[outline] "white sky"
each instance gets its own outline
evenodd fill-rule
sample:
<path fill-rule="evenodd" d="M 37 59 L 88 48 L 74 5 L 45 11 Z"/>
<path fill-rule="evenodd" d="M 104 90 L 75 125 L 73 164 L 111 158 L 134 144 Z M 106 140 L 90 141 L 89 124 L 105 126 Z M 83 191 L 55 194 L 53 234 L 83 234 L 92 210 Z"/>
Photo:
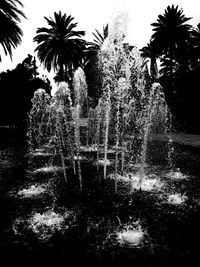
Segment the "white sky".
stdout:
<path fill-rule="evenodd" d="M 24 5 L 24 9 L 23 10 L 28 20 L 23 19 L 20 25 L 24 34 L 22 40 L 22 44 L 13 51 L 13 60 L 11 61 L 9 56 L 5 57 L 0 48 L 0 52 L 2 57 L 2 62 L 0 62 L 0 72 L 9 69 L 13 69 L 19 63 L 29 54 L 33 54 L 37 44 L 32 42 L 38 27 L 46 27 L 47 25 L 44 16 L 49 17 L 53 17 L 53 12 L 62 10 L 62 12 L 72 16 L 75 18 L 74 22 L 78 22 L 77 30 L 86 30 L 86 35 L 85 39 L 89 41 L 93 41 L 92 33 L 96 28 L 102 32 L 103 26 L 110 22 L 113 15 L 117 10 L 123 10 L 127 12 L 129 21 L 128 28 L 128 40 L 130 44 L 135 45 L 140 48 L 147 44 L 152 34 L 152 26 L 149 25 L 156 21 L 159 14 L 163 14 L 166 7 L 172 4 L 177 5 L 182 8 L 186 17 L 190 17 L 194 18 L 188 22 L 196 26 L 200 21 L 200 0 L 119 0 L 98 0 L 100 1 L 92 0 L 21 0 Z"/>

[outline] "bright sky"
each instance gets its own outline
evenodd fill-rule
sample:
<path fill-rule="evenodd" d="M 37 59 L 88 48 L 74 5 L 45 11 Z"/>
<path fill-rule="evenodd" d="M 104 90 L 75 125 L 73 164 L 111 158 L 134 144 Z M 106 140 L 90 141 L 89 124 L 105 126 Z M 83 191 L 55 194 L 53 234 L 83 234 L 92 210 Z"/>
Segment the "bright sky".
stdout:
<path fill-rule="evenodd" d="M 189 23 L 195 26 L 200 22 L 200 0 L 119 0 L 53 0 L 55 1 L 47 0 L 20 0 L 25 5 L 23 10 L 28 20 L 23 19 L 20 25 L 24 34 L 22 40 L 22 44 L 13 51 L 13 61 L 10 60 L 9 56 L 5 57 L 0 51 L 2 58 L 2 62 L 0 62 L 0 72 L 9 69 L 13 69 L 19 63 L 29 54 L 33 54 L 37 44 L 32 42 L 38 27 L 46 27 L 47 25 L 44 16 L 49 17 L 53 17 L 53 13 L 60 10 L 68 15 L 73 16 L 78 24 L 77 30 L 86 30 L 86 35 L 85 39 L 89 41 L 93 41 L 92 34 L 96 28 L 102 32 L 103 26 L 110 22 L 113 15 L 117 10 L 122 10 L 128 12 L 128 41 L 133 45 L 137 45 L 138 48 L 142 48 L 149 40 L 152 34 L 152 26 L 149 25 L 156 21 L 159 14 L 163 14 L 167 5 L 177 5 L 182 8 L 186 17 L 192 17 Z"/>

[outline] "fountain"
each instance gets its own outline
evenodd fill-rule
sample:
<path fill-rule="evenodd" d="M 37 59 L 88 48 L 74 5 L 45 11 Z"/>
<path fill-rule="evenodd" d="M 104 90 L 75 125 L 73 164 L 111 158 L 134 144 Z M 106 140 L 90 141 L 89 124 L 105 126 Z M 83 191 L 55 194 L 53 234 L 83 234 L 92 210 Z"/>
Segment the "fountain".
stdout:
<path fill-rule="evenodd" d="M 160 83 L 154 83 L 149 87 L 146 82 L 143 65 L 143 61 L 137 48 L 129 46 L 126 42 L 125 37 L 126 30 L 124 24 L 125 16 L 119 15 L 111 26 L 109 35 L 103 44 L 99 54 L 99 63 L 102 69 L 102 94 L 98 101 L 98 105 L 94 108 L 88 106 L 87 84 L 84 72 L 80 67 L 75 72 L 71 89 L 67 83 L 63 82 L 59 83 L 56 93 L 52 98 L 46 94 L 44 90 L 40 89 L 36 91 L 32 101 L 33 105 L 29 117 L 29 125 L 28 136 L 30 147 L 33 154 L 36 149 L 52 153 L 51 162 L 51 167 L 54 161 L 62 168 L 64 179 L 68 183 L 68 176 L 65 169 L 73 168 L 73 175 L 78 176 L 80 191 L 82 191 L 83 184 L 83 180 L 81 168 L 82 164 L 82 158 L 90 154 L 96 154 L 96 159 L 92 158 L 96 163 L 97 169 L 97 173 L 101 172 L 103 180 L 109 177 L 114 177 L 115 183 L 115 193 L 117 189 L 118 180 L 126 180 L 129 176 L 132 184 L 138 176 L 138 188 L 143 189 L 143 182 L 148 183 L 146 173 L 149 150 L 148 146 L 152 139 L 154 133 L 162 133 L 169 141 L 167 147 L 169 151 L 166 153 L 170 167 L 172 166 L 171 156 L 172 152 L 171 139 L 169 133 L 170 129 L 170 115 Z M 139 166 L 135 176 L 133 174 L 133 169 L 129 166 Z"/>

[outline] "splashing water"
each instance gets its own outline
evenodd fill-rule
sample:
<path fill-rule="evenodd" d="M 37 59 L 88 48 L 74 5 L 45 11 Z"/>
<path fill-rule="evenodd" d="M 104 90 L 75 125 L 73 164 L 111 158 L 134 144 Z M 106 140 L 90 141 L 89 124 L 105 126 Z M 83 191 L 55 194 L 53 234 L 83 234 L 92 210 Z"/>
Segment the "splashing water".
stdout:
<path fill-rule="evenodd" d="M 180 169 L 176 169 L 178 170 L 173 170 L 168 173 L 167 174 L 166 176 L 171 179 L 178 180 L 187 179 L 188 177 L 188 176 L 180 171 Z"/>
<path fill-rule="evenodd" d="M 62 171 L 62 167 L 58 166 L 54 166 L 50 165 L 52 166 L 47 166 L 40 168 L 37 169 L 33 171 L 34 174 L 39 173 L 52 173 L 60 171 Z"/>
<path fill-rule="evenodd" d="M 126 224 L 120 224 L 120 226 L 116 230 L 114 234 L 117 244 L 124 247 L 142 247 L 144 243 L 144 241 L 147 237 L 148 236 L 146 230 L 142 228 L 141 223 L 140 225 L 139 219 L 138 221 L 134 221 Z"/>
<path fill-rule="evenodd" d="M 146 176 L 141 178 L 140 173 L 132 174 L 134 173 L 127 173 L 123 175 L 116 175 L 118 176 L 113 175 L 113 174 L 109 176 L 111 179 L 115 179 L 117 183 L 117 185 L 119 181 L 119 190 L 122 185 L 121 183 L 128 184 L 130 185 L 130 189 L 129 191 L 130 193 L 134 191 L 135 190 L 147 191 L 160 190 L 162 187 L 163 189 L 164 183 L 160 179 L 156 177 L 154 178 Z"/>
<path fill-rule="evenodd" d="M 80 189 L 82 192 L 82 178 L 81 174 L 80 155 L 80 120 L 82 111 L 82 107 L 85 101 L 87 101 L 87 87 L 85 75 L 82 69 L 80 68 L 78 68 L 74 75 L 74 79 L 73 81 L 74 85 L 75 101 L 74 99 L 75 104 L 74 109 L 74 118 L 75 136 L 75 140 L 76 150 L 78 169 L 78 175 L 79 179 Z M 88 106 L 86 102 L 86 106 L 88 109 Z M 87 109 L 86 112 L 88 113 Z"/>
<path fill-rule="evenodd" d="M 97 163 L 99 165 L 106 166 L 104 165 L 108 166 L 112 165 L 112 162 L 108 159 L 107 158 L 105 163 L 105 160 L 101 159 L 103 160 L 99 159 Z"/>
<path fill-rule="evenodd" d="M 154 83 L 150 91 L 144 111 L 143 137 L 141 149 L 141 155 L 140 159 L 141 165 L 141 179 L 140 183 L 142 183 L 142 180 L 145 175 L 145 168 L 147 153 L 148 140 L 150 136 L 151 131 L 154 131 L 158 129 L 159 131 L 164 132 L 166 131 L 166 126 L 165 122 L 167 121 L 166 119 L 168 116 L 168 112 L 167 105 L 165 99 L 164 94 L 161 87 L 159 83 Z"/>
<path fill-rule="evenodd" d="M 27 134 L 28 139 L 29 147 L 31 151 L 36 148 L 40 147 L 40 146 L 45 144 L 49 140 L 49 136 L 51 136 L 51 128 L 48 126 L 50 109 L 50 96 L 46 93 L 44 89 L 38 89 L 34 94 L 34 96 L 32 100 L 32 108 L 29 114 L 29 124 Z"/>
<path fill-rule="evenodd" d="M 142 230 L 140 229 L 127 229 L 129 230 L 124 230 L 120 232 L 117 233 L 117 241 L 122 245 L 127 245 L 132 247 L 139 246 L 143 240 L 144 238 L 144 234 Z"/>
<path fill-rule="evenodd" d="M 115 158 L 115 173 L 117 176 L 118 170 L 119 159 L 118 156 L 119 152 L 118 148 L 124 146 L 126 135 L 130 129 L 130 122 L 132 119 L 137 117 L 136 106 L 136 97 L 139 98 L 143 96 L 143 92 L 145 82 L 142 73 L 142 61 L 136 48 L 131 47 L 125 43 L 125 39 L 126 17 L 120 14 L 114 21 L 109 32 L 108 37 L 105 41 L 100 52 L 100 56 L 102 64 L 103 74 L 103 95 L 101 99 L 104 104 L 105 102 L 105 125 L 104 130 L 105 134 L 104 145 L 104 157 L 105 163 L 107 158 L 107 149 L 114 136 L 115 140 L 116 153 Z M 123 158 L 123 148 L 121 156 L 122 155 L 120 171 L 123 171 L 125 165 Z M 104 179 L 106 176 L 106 164 L 104 167 Z M 132 78 L 133 71 L 135 76 L 133 80 L 133 76 Z M 135 119 L 135 129 L 137 124 Z M 133 87 L 134 85 L 135 92 L 133 92 Z"/>
<path fill-rule="evenodd" d="M 175 205 L 179 205 L 184 203 L 188 198 L 187 196 L 176 193 L 174 194 L 172 194 L 168 196 L 167 202 L 170 204 Z"/>
<path fill-rule="evenodd" d="M 18 191 L 17 195 L 24 198 L 36 196 L 43 194 L 47 191 L 48 184 L 42 184 L 40 185 L 32 185 L 28 188 L 22 189 Z"/>
<path fill-rule="evenodd" d="M 40 240 L 47 240 L 56 232 L 61 231 L 63 227 L 66 229 L 69 227 L 66 225 L 64 225 L 65 221 L 65 220 L 69 215 L 70 214 L 66 213 L 63 215 L 59 214 L 52 210 L 50 210 L 43 213 L 34 213 L 32 217 L 30 218 L 28 222 L 29 224 L 29 228 L 37 235 Z"/>

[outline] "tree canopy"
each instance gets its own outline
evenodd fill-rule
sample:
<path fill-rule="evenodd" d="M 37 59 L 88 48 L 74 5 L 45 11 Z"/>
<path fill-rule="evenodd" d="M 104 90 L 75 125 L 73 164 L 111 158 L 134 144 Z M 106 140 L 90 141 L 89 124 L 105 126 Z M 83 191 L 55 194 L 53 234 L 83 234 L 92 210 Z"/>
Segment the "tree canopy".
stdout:
<path fill-rule="evenodd" d="M 77 24 L 73 22 L 74 20 L 73 16 L 68 16 L 59 12 L 54 12 L 54 18 L 50 18 L 44 17 L 49 27 L 47 29 L 46 27 L 38 28 L 34 40 L 38 45 L 35 50 L 37 53 L 39 59 L 44 65 L 47 70 L 50 71 L 53 69 L 56 73 L 57 81 L 71 81 L 75 69 L 80 66 L 84 55 L 85 46 L 85 42 L 82 38 L 85 34 L 85 32 L 76 30 Z"/>

